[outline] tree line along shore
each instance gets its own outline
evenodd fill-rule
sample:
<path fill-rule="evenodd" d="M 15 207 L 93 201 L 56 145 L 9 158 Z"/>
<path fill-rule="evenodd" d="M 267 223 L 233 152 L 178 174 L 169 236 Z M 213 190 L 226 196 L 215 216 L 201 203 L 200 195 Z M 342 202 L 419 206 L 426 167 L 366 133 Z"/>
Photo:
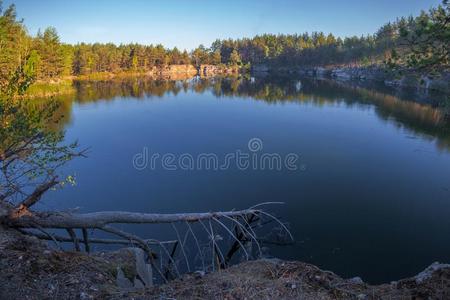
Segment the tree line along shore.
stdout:
<path fill-rule="evenodd" d="M 391 70 L 400 74 L 406 70 L 435 77 L 448 72 L 450 51 L 450 5 L 444 0 L 443 4 L 415 16 L 403 17 L 382 26 L 373 34 L 343 38 L 321 32 L 297 34 L 263 34 L 251 38 L 216 40 L 208 47 L 201 45 L 190 52 L 176 48 L 169 49 L 160 44 L 156 45 L 97 43 L 91 44 L 81 43 L 74 45 L 62 43 L 56 29 L 49 27 L 33 36 L 29 34 L 23 21 L 18 19 L 14 4 L 0 11 L 0 88 L 6 88 L 8 80 L 17 69 L 22 66 L 25 73 L 34 77 L 37 82 L 61 82 L 63 78 L 79 78 L 102 79 L 114 76 L 126 76 L 132 74 L 175 74 L 179 73 L 209 75 L 250 71 L 276 71 L 281 70 L 294 71 L 315 68 L 363 67 L 367 68 L 375 66 Z"/>

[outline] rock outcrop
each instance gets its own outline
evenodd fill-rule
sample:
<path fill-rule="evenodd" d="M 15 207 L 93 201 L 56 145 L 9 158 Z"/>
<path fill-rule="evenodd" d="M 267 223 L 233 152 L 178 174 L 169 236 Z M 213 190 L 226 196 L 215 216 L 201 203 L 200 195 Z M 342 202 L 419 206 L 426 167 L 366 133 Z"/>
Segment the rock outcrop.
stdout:
<path fill-rule="evenodd" d="M 216 65 L 212 65 L 202 64 L 204 65 L 200 65 L 199 70 L 199 72 L 198 72 L 200 76 L 209 77 L 217 75 L 221 75 L 238 74 L 240 69 L 236 66 Z"/>
<path fill-rule="evenodd" d="M 450 94 L 450 73 L 443 73 L 438 75 L 432 76 L 419 75 L 410 73 L 396 78 L 384 80 L 384 83 L 389 86 L 400 87 L 419 88 L 421 89 L 438 91 L 443 93 Z"/>
<path fill-rule="evenodd" d="M 328 67 L 308 67 L 286 66 L 282 67 L 263 64 L 259 64 L 251 66 L 251 72 L 255 74 L 267 73 L 282 74 L 298 74 L 306 76 L 320 77 L 329 77 L 341 81 L 368 81 L 381 82 L 389 86 L 415 88 L 429 90 L 433 90 L 445 93 L 450 94 L 450 72 L 444 72 L 438 75 L 429 76 L 421 75 L 411 70 L 406 69 L 395 73 L 384 67 L 376 65 L 368 66 L 350 66 Z"/>
<path fill-rule="evenodd" d="M 181 74 L 185 74 L 189 75 L 194 76 L 197 74 L 197 70 L 193 65 L 189 64 L 184 64 L 182 65 L 167 65 L 156 69 L 155 72 L 160 75 Z"/>
<path fill-rule="evenodd" d="M 376 67 L 344 67 L 342 68 L 335 68 L 331 70 L 331 77 L 340 80 L 363 80 L 382 81 L 386 80 L 390 74 L 382 68 Z"/>

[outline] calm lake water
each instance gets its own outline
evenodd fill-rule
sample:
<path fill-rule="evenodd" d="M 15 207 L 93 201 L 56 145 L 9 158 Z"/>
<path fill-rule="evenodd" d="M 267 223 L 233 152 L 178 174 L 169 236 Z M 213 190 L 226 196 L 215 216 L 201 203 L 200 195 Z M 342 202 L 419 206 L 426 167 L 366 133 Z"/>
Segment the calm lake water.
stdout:
<path fill-rule="evenodd" d="M 435 261 L 450 262 L 450 125 L 438 107 L 439 101 L 428 95 L 416 99 L 407 93 L 396 94 L 389 90 L 346 86 L 335 82 L 301 79 L 266 78 L 171 81 L 154 81 L 146 79 L 103 82 L 81 82 L 76 84 L 77 95 L 61 100 L 64 127 L 68 141 L 78 140 L 81 145 L 90 148 L 88 159 L 78 159 L 69 165 L 69 170 L 76 175 L 78 185 L 51 193 L 44 203 L 46 207 L 70 208 L 79 207 L 81 211 L 118 210 L 170 213 L 242 209 L 265 201 L 284 201 L 285 205 L 266 207 L 288 223 L 297 243 L 292 247 L 270 247 L 270 254 L 281 258 L 299 260 L 315 264 L 345 277 L 359 276 L 372 283 L 385 282 L 416 274 Z M 195 158 L 202 153 L 211 153 L 220 159 L 238 150 L 252 154 L 274 153 L 283 158 L 290 153 L 298 154 L 297 169 L 243 169 L 232 163 L 227 169 L 166 170 L 160 163 L 138 170 L 133 164 L 133 158 L 146 149 L 149 155 L 170 153 L 177 157 L 185 153 Z M 138 234 L 162 239 L 169 230 L 145 225 L 135 229 Z M 258 148 L 249 151 L 249 141 L 255 137 Z"/>

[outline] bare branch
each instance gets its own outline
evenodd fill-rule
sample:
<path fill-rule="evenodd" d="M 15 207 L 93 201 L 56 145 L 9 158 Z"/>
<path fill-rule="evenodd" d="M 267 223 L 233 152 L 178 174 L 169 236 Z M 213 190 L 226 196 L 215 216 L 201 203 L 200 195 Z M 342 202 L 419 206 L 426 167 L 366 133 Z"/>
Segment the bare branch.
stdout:
<path fill-rule="evenodd" d="M 90 251 L 88 236 L 88 233 L 86 228 L 82 228 L 82 232 L 84 241 L 83 241 L 85 245 L 85 250 L 88 254 Z"/>
<path fill-rule="evenodd" d="M 74 244 L 75 249 L 78 253 L 79 252 L 81 251 L 78 239 L 77 238 L 75 231 L 73 229 L 69 228 L 68 230 L 67 228 L 67 231 L 72 240 Z"/>
<path fill-rule="evenodd" d="M 22 233 L 28 235 L 34 236 L 40 239 L 45 240 L 52 240 L 56 242 L 68 242 L 72 243 L 73 242 L 72 238 L 63 236 L 46 234 L 34 232 L 28 230 L 18 229 Z M 89 243 L 98 244 L 110 244 L 125 245 L 129 245 L 132 243 L 128 240 L 112 239 L 89 238 Z M 156 241 L 152 239 L 148 239 L 150 240 L 145 240 L 147 244 L 154 245 L 169 244 L 173 244 L 177 242 L 177 240 L 161 241 Z M 84 238 L 79 240 L 79 242 L 84 243 L 87 241 Z"/>
<path fill-rule="evenodd" d="M 189 273 L 191 269 L 190 268 L 189 261 L 187 257 L 186 253 L 184 249 L 183 241 L 181 241 L 181 238 L 175 224 L 172 223 L 172 226 L 175 232 L 176 232 L 177 238 L 180 242 L 180 245 L 182 253 L 185 259 L 186 265 L 188 269 L 188 271 Z"/>
<path fill-rule="evenodd" d="M 247 260 L 249 259 L 249 255 L 244 246 L 238 238 L 228 229 L 226 225 L 225 225 L 217 219 L 215 218 L 212 219 L 215 221 L 223 227 L 230 235 L 240 246 L 241 248 L 244 252 Z"/>
<path fill-rule="evenodd" d="M 32 194 L 27 197 L 24 201 L 22 201 L 18 207 L 22 206 L 26 208 L 29 208 L 40 200 L 41 196 L 50 189 L 59 183 L 57 180 L 57 177 L 53 177 L 50 181 L 43 184 L 39 186 L 34 190 Z"/>

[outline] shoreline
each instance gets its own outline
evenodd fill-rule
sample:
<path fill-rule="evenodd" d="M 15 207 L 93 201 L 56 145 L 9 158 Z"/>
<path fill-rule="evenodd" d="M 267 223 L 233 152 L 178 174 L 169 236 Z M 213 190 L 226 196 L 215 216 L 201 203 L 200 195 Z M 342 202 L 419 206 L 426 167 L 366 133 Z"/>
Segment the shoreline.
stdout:
<path fill-rule="evenodd" d="M 341 82 L 368 83 L 376 83 L 397 89 L 415 89 L 426 92 L 429 91 L 450 95 L 450 73 L 444 73 L 439 76 L 433 78 L 412 72 L 404 72 L 403 75 L 394 75 L 388 71 L 380 67 L 375 66 L 363 67 L 338 67 L 288 68 L 271 68 L 264 66 L 255 66 L 250 69 L 244 69 L 236 66 L 214 65 L 202 65 L 198 67 L 191 65 L 169 65 L 162 67 L 154 68 L 150 71 L 144 72 L 99 72 L 86 75 L 68 76 L 56 79 L 44 80 L 39 80 L 32 84 L 29 89 L 21 98 L 26 98 L 30 99 L 39 98 L 44 98 L 75 93 L 73 86 L 73 82 L 78 81 L 100 81 L 133 78 L 147 77 L 152 79 L 173 80 L 186 80 L 198 76 L 205 78 L 209 78 L 219 76 L 237 76 L 241 74 L 247 74 L 251 76 L 286 75 L 293 75 L 304 76 L 314 78 L 324 78 L 334 80 Z"/>
<path fill-rule="evenodd" d="M 133 248 L 122 248 L 118 250 L 91 253 L 55 250 L 46 243 L 11 229 L 6 229 L 0 226 L 0 266 L 3 270 L 0 274 L 0 299 L 38 299 L 57 298 L 62 295 L 69 299 L 156 299 L 167 298 L 238 299 L 249 297 L 290 299 L 294 298 L 311 299 L 374 299 L 423 298 L 444 299 L 450 296 L 450 264 L 434 263 L 415 276 L 387 283 L 373 285 L 366 283 L 359 277 L 344 279 L 332 272 L 323 270 L 314 265 L 297 261 L 287 261 L 276 259 L 262 259 L 244 262 L 223 270 L 212 272 L 197 271 L 185 274 L 166 284 L 144 287 L 135 283 L 140 270 Z M 120 284 L 130 280 L 130 285 Z"/>
<path fill-rule="evenodd" d="M 217 76 L 235 76 L 241 73 L 241 69 L 237 66 L 215 65 L 201 65 L 198 67 L 191 65 L 168 65 L 161 67 L 154 67 L 151 71 L 141 72 L 142 71 L 119 72 L 115 73 L 111 72 L 98 72 L 90 74 L 73 76 L 67 76 L 60 78 L 44 80 L 39 80 L 32 84 L 24 95 L 20 97 L 30 99 L 41 98 L 45 98 L 76 93 L 72 85 L 76 81 L 100 81 L 118 79 L 135 78 L 146 77 L 154 79 L 173 80 L 186 80 L 198 76 L 206 78 Z"/>
<path fill-rule="evenodd" d="M 433 76 L 421 74 L 412 70 L 405 69 L 393 71 L 380 65 L 358 66 L 349 66 L 345 65 L 341 66 L 309 67 L 303 67 L 273 68 L 263 65 L 252 66 L 252 72 L 255 74 L 294 74 L 319 78 L 327 78 L 347 82 L 367 82 L 382 83 L 387 86 L 401 89 L 404 88 L 414 88 L 427 91 L 435 91 L 450 95 L 450 71 L 446 71 Z"/>

